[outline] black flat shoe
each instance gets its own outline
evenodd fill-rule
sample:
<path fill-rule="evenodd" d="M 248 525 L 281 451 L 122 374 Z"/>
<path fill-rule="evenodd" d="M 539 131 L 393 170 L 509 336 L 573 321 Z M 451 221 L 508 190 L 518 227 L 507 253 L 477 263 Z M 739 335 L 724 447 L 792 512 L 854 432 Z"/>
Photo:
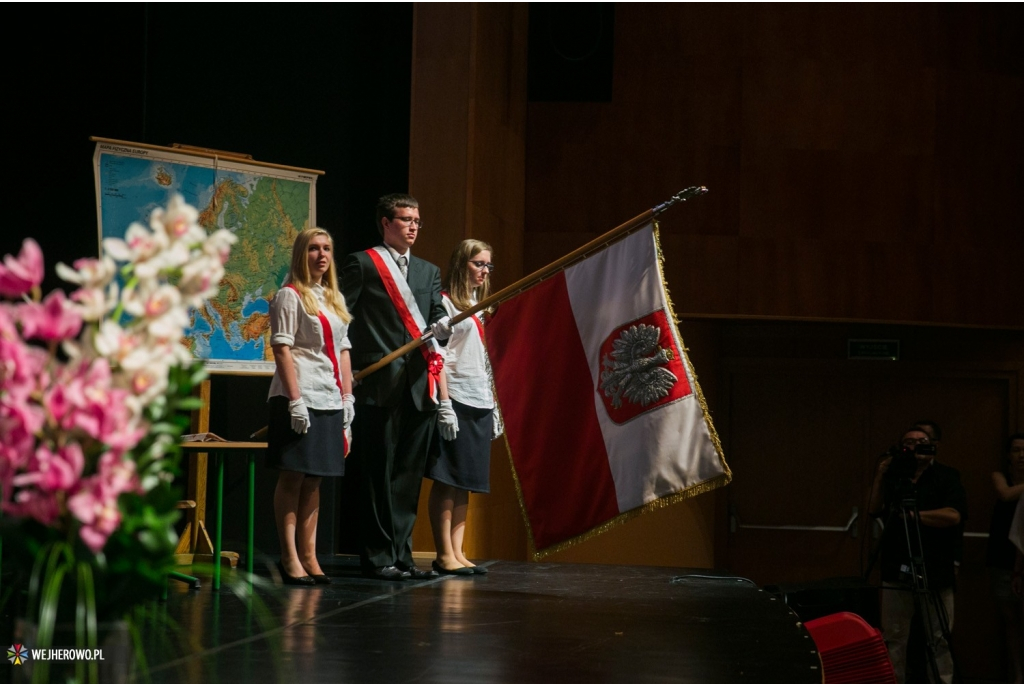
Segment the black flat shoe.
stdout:
<path fill-rule="evenodd" d="M 432 563 L 432 567 L 439 575 L 450 575 L 467 576 L 474 575 L 474 570 L 470 567 L 460 567 L 456 569 L 447 569 L 442 566 L 435 560 Z"/>
<path fill-rule="evenodd" d="M 315 584 L 322 585 L 332 584 L 332 581 L 330 577 L 324 574 L 316 574 L 309 576 L 313 579 Z"/>
<path fill-rule="evenodd" d="M 482 566 L 478 566 L 474 565 L 476 566 L 468 567 L 474 575 L 485 575 L 489 573 L 488 569 Z"/>
<path fill-rule="evenodd" d="M 313 586 L 316 584 L 316 580 L 310 576 L 302 576 L 300 577 L 292 576 L 284 569 L 283 564 L 279 561 L 277 564 L 278 569 L 282 579 L 282 583 L 286 585 L 307 586 Z"/>

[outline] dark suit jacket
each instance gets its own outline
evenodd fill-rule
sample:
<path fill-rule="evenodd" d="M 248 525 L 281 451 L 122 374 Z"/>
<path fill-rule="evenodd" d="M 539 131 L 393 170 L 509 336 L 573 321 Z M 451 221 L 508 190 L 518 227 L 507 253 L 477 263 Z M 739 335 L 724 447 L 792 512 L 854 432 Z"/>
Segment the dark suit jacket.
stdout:
<path fill-rule="evenodd" d="M 351 361 L 354 372 L 363 369 L 413 339 L 402 323 L 371 259 L 364 251 L 347 255 L 341 270 L 341 288 L 353 319 L 348 330 L 348 337 L 352 344 Z M 354 389 L 357 404 L 391 407 L 400 403 L 403 392 L 411 392 L 414 404 L 421 412 L 435 408 L 427 396 L 427 369 L 425 360 L 420 350 L 415 350 L 363 379 Z M 411 255 L 407 280 L 421 314 L 429 325 L 446 315 L 440 296 L 441 285 L 440 272 L 437 266 Z"/>

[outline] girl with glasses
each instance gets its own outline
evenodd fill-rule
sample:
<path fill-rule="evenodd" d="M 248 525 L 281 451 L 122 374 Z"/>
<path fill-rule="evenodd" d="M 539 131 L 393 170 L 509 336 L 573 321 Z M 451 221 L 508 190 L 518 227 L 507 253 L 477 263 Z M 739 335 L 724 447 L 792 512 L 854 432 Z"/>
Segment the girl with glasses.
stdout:
<path fill-rule="evenodd" d="M 444 353 L 448 393 L 458 420 L 458 429 L 452 439 L 439 439 L 428 462 L 427 477 L 433 480 L 429 500 L 429 512 L 437 556 L 431 566 L 440 574 L 463 575 L 484 574 L 486 570 L 470 562 L 464 554 L 463 545 L 470 492 L 489 493 L 490 442 L 501 434 L 500 421 L 496 415 L 484 338 L 484 318 L 478 313 L 455 325 Z M 490 295 L 489 273 L 493 270 L 491 246 L 481 241 L 468 239 L 461 242 L 452 254 L 443 285 L 442 300 L 449 316 L 454 317 Z"/>

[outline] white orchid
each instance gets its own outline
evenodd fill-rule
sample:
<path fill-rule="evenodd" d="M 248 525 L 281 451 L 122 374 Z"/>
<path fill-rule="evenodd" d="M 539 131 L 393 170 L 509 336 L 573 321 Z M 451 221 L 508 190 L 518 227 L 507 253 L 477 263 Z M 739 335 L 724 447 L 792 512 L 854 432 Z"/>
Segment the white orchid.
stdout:
<path fill-rule="evenodd" d="M 135 222 L 129 226 L 124 239 L 114 238 L 107 238 L 103 240 L 103 248 L 110 257 L 120 262 L 130 262 L 135 264 L 136 268 L 164 250 L 170 243 L 165 232 L 152 232 L 140 223 Z"/>
<path fill-rule="evenodd" d="M 125 311 L 136 317 L 150 319 L 162 316 L 181 303 L 181 293 L 175 286 L 168 284 L 161 284 L 154 287 L 149 283 L 141 283 L 134 286 L 127 286 L 123 292 L 122 301 Z"/>
<path fill-rule="evenodd" d="M 73 293 L 71 299 L 78 305 L 82 318 L 86 321 L 99 321 L 116 308 L 119 300 L 118 296 L 119 290 L 116 283 L 111 283 L 105 288 L 101 286 L 93 287 L 83 287 Z"/>
<path fill-rule="evenodd" d="M 139 335 L 126 330 L 117 323 L 109 319 L 101 322 L 92 340 L 92 345 L 98 355 L 106 358 L 119 365 L 123 365 L 123 360 L 134 350 L 138 348 L 142 341 Z"/>
<path fill-rule="evenodd" d="M 184 307 L 174 307 L 159 317 L 148 319 L 145 324 L 145 329 L 149 336 L 157 340 L 163 340 L 174 339 L 180 341 L 184 331 L 190 321 L 187 311 Z"/>
<path fill-rule="evenodd" d="M 68 282 L 77 284 L 84 288 L 101 288 L 111 282 L 117 270 L 115 262 L 109 256 L 105 256 L 100 259 L 90 258 L 85 258 L 77 260 L 73 263 L 74 269 L 62 263 L 57 263 L 55 269 L 58 276 Z"/>
<path fill-rule="evenodd" d="M 224 277 L 225 271 L 223 266 L 218 257 L 202 254 L 200 256 L 182 268 L 182 274 L 177 286 L 181 293 L 183 300 L 191 307 L 201 307 L 204 302 L 218 293 L 220 280 Z"/>
<path fill-rule="evenodd" d="M 136 264 L 134 271 L 135 276 L 142 282 L 150 284 L 157 284 L 163 276 L 174 273 L 189 262 L 192 256 L 188 245 L 181 241 L 172 243 L 167 247 L 147 261 Z"/>
<path fill-rule="evenodd" d="M 141 413 L 142 409 L 151 401 L 165 392 L 167 388 L 169 365 L 165 360 L 154 360 L 152 364 L 134 371 L 128 376 L 128 390 L 132 393 L 132 397 L 138 404 L 137 411 Z"/>
<path fill-rule="evenodd" d="M 175 195 L 165 209 L 155 208 L 149 218 L 149 228 L 137 222 L 130 225 L 124 239 L 107 238 L 102 242 L 107 255 L 101 258 L 76 260 L 73 268 L 60 264 L 57 269 L 63 279 L 81 286 L 71 297 L 84 321 L 95 322 L 92 332 L 69 346 L 67 352 L 76 359 L 103 358 L 110 363 L 112 385 L 128 392 L 125 401 L 133 420 L 140 420 L 146 404 L 166 391 L 169 368 L 173 365 L 187 366 L 194 361 L 191 352 L 182 342 L 183 333 L 190 323 L 189 310 L 201 307 L 217 293 L 225 272 L 224 265 L 237 238 L 228 230 L 220 229 L 208 236 L 198 222 L 199 212 Z M 114 278 L 118 267 L 114 260 L 128 263 L 123 272 L 128 281 L 122 288 Z"/>
<path fill-rule="evenodd" d="M 222 228 L 214 232 L 203 242 L 202 249 L 204 253 L 218 258 L 221 264 L 225 264 L 229 258 L 231 246 L 235 244 L 238 240 L 237 236 L 230 231 Z"/>
<path fill-rule="evenodd" d="M 181 242 L 190 245 L 203 241 L 207 236 L 206 232 L 198 223 L 199 213 L 195 208 L 187 204 L 180 195 L 175 195 L 169 202 L 166 209 L 157 208 L 150 214 L 150 226 L 156 234 L 162 231 L 172 242 Z"/>

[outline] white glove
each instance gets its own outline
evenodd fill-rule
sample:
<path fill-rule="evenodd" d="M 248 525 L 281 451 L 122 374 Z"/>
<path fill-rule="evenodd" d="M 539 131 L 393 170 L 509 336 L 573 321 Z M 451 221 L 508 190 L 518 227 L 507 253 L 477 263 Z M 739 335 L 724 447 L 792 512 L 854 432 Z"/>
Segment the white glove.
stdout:
<path fill-rule="evenodd" d="M 501 437 L 504 432 L 504 425 L 501 413 L 496 405 L 492 413 L 492 440 Z"/>
<path fill-rule="evenodd" d="M 451 441 L 455 441 L 458 430 L 458 420 L 450 400 L 441 400 L 439 404 L 438 413 L 438 424 L 441 437 L 446 440 Z"/>
<path fill-rule="evenodd" d="M 301 396 L 299 399 L 289 401 L 288 407 L 291 419 L 291 427 L 293 431 L 299 434 L 303 434 L 307 433 L 310 423 L 308 410 Z"/>
<path fill-rule="evenodd" d="M 342 399 L 343 425 L 344 430 L 349 430 L 355 415 L 355 410 L 354 405 L 355 399 L 352 394 L 343 394 Z"/>
<path fill-rule="evenodd" d="M 452 332 L 451 317 L 445 316 L 429 326 L 434 336 L 434 338 L 440 341 L 445 341 L 451 336 Z"/>

